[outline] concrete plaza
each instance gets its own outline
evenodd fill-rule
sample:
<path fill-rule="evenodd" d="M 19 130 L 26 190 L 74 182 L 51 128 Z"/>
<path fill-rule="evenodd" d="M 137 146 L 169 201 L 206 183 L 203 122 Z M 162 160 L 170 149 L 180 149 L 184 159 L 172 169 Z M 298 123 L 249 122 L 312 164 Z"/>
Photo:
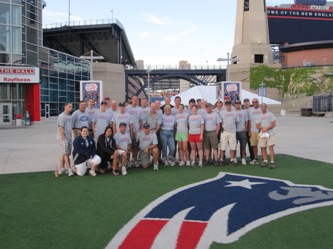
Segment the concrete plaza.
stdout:
<path fill-rule="evenodd" d="M 57 126 L 56 128 L 56 118 L 51 118 L 43 120 L 34 126 L 10 127 L 0 127 L 0 174 L 4 174 L 28 172 L 53 171 L 59 164 L 60 149 L 56 139 Z M 332 152 L 333 142 L 333 117 L 313 117 L 277 116 L 276 139 L 277 143 L 275 147 L 276 154 L 286 154 L 308 159 L 312 159 L 333 164 L 333 156 Z"/>

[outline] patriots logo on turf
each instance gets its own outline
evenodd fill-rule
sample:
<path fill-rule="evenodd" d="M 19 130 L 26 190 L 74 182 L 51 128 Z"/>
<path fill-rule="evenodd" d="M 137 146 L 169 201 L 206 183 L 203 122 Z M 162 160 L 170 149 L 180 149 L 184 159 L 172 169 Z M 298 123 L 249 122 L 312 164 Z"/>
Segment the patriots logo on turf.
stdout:
<path fill-rule="evenodd" d="M 135 216 L 129 223 L 124 226 L 108 244 L 107 248 L 118 248 L 127 249 L 138 248 L 142 249 L 147 248 L 184 248 L 188 249 L 197 248 L 208 248 L 213 242 L 222 243 L 232 243 L 248 232 L 261 225 L 290 214 L 322 206 L 333 205 L 333 190 L 319 186 L 303 185 L 297 185 L 288 181 L 228 173 L 220 173 L 217 177 L 180 188 L 164 195 L 150 204 Z"/>

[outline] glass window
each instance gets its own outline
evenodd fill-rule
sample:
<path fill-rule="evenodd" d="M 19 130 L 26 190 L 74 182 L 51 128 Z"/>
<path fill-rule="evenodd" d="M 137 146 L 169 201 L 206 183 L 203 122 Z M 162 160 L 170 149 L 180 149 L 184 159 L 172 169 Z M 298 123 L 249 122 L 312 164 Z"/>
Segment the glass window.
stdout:
<path fill-rule="evenodd" d="M 0 51 L 6 52 L 10 52 L 10 31 L 9 26 L 3 25 L 0 24 Z"/>
<path fill-rule="evenodd" d="M 21 54 L 22 52 L 22 29 L 17 27 L 13 27 L 12 30 L 12 45 L 13 47 L 12 52 L 16 54 Z"/>
<path fill-rule="evenodd" d="M 0 3 L 0 23 L 3 24 L 9 24 L 10 20 L 10 5 L 6 4 Z"/>
<path fill-rule="evenodd" d="M 21 7 L 19 6 L 12 6 L 12 19 L 11 24 L 13 25 L 20 26 L 22 25 L 21 20 L 22 20 Z"/>

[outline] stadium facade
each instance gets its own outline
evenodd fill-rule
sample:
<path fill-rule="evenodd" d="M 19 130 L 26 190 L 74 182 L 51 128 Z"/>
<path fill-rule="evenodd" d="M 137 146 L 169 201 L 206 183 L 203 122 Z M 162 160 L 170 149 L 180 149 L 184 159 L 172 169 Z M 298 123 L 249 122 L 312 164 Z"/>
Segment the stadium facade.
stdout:
<path fill-rule="evenodd" d="M 28 110 L 32 122 L 38 122 L 44 116 L 58 115 L 63 109 L 65 102 L 79 103 L 79 92 L 80 80 L 90 80 L 90 62 L 68 54 L 47 48 L 43 46 L 42 11 L 45 6 L 45 2 L 40 0 L 0 0 L 0 126 L 13 124 L 16 116 L 24 115 Z"/>

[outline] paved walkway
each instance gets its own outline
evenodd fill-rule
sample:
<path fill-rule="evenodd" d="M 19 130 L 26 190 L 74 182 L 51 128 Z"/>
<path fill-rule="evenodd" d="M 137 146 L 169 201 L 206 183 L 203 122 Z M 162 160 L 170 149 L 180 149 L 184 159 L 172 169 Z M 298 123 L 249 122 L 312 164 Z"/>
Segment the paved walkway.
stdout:
<path fill-rule="evenodd" d="M 38 124 L 34 126 L 22 127 L 0 127 L 0 174 L 49 171 L 54 170 L 59 163 L 60 150 L 56 140 L 56 119 L 52 118 L 48 120 L 43 120 Z M 275 148 L 276 153 L 280 153 L 292 155 L 304 158 L 317 160 L 333 164 L 333 157 L 332 153 L 333 141 L 333 118 L 319 117 L 282 117 L 278 116 L 276 131 L 277 144 Z"/>

